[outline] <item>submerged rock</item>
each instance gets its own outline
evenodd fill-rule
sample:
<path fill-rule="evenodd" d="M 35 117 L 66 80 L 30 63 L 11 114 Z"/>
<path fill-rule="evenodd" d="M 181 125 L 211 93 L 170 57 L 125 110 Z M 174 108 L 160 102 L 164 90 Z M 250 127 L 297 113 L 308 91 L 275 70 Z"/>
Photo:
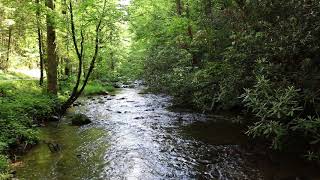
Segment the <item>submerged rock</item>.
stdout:
<path fill-rule="evenodd" d="M 97 95 L 106 95 L 106 96 L 110 94 L 108 93 L 110 92 L 104 91 L 97 93 Z"/>
<path fill-rule="evenodd" d="M 75 114 L 70 117 L 72 124 L 73 125 L 80 126 L 90 124 L 92 121 L 91 122 L 90 118 L 83 114 Z"/>
<path fill-rule="evenodd" d="M 77 107 L 82 105 L 82 103 L 80 102 L 75 102 L 73 105 L 73 107 Z"/>
<path fill-rule="evenodd" d="M 122 84 L 118 82 L 116 83 L 114 83 L 113 86 L 115 88 L 121 88 L 122 86 Z"/>
<path fill-rule="evenodd" d="M 61 151 L 61 145 L 56 143 L 47 143 L 49 150 L 53 153 Z"/>
<path fill-rule="evenodd" d="M 60 117 L 59 117 L 55 115 L 54 115 L 50 117 L 49 116 L 49 121 L 51 121 L 56 122 L 60 120 Z"/>

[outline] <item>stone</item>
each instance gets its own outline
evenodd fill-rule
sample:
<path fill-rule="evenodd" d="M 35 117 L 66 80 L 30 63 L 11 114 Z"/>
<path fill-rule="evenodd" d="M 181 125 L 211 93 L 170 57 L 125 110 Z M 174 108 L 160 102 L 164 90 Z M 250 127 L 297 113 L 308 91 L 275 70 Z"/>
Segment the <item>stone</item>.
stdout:
<path fill-rule="evenodd" d="M 90 118 L 83 114 L 75 114 L 70 117 L 72 124 L 73 125 L 80 126 L 90 124 L 92 121 L 91 122 Z"/>
<path fill-rule="evenodd" d="M 61 119 L 57 116 L 53 115 L 54 116 L 49 117 L 49 121 L 51 121 L 56 122 L 60 120 Z"/>

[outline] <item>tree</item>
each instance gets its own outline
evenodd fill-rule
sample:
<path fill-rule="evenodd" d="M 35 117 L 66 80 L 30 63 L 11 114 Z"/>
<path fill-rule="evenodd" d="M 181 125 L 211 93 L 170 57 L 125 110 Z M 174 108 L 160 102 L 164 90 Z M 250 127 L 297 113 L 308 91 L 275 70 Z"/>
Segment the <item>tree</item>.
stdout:
<path fill-rule="evenodd" d="M 47 88 L 48 92 L 49 92 L 56 95 L 57 93 L 57 70 L 58 64 L 57 60 L 56 43 L 56 34 L 54 24 L 54 17 L 53 12 L 54 8 L 54 4 L 53 0 L 47 0 L 47 7 L 51 10 L 47 15 L 47 70 L 47 79 L 48 83 Z"/>
<path fill-rule="evenodd" d="M 69 7 L 71 29 L 72 37 L 74 45 L 74 48 L 76 52 L 78 60 L 78 73 L 76 83 L 71 94 L 68 99 L 64 103 L 61 108 L 61 113 L 65 113 L 67 109 L 68 108 L 77 100 L 84 90 L 89 80 L 91 74 L 94 68 L 96 60 L 98 56 L 99 48 L 100 34 L 102 22 L 105 12 L 106 4 L 106 0 L 104 0 L 102 12 L 95 29 L 95 45 L 93 54 L 88 71 L 85 75 L 83 83 L 80 89 L 79 88 L 83 69 L 84 51 L 84 35 L 82 29 L 80 33 L 81 35 L 80 49 L 77 42 L 77 41 L 75 25 L 74 17 L 73 8 L 72 2 L 70 0 Z"/>
<path fill-rule="evenodd" d="M 37 26 L 38 45 L 39 51 L 39 56 L 40 72 L 40 76 L 39 83 L 41 87 L 43 85 L 44 77 L 44 59 L 43 46 L 42 33 L 40 25 L 41 27 L 40 5 L 40 1 L 38 0 L 36 0 L 37 9 L 36 10 Z"/>

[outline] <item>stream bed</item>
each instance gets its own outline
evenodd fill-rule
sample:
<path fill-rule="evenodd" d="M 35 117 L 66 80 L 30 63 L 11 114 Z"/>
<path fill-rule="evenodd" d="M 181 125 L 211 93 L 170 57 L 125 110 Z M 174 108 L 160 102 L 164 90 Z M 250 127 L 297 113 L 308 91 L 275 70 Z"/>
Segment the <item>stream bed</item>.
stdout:
<path fill-rule="evenodd" d="M 277 162 L 271 162 L 263 154 L 258 156 L 243 147 L 249 139 L 244 135 L 245 129 L 240 122 L 240 117 L 226 116 L 207 116 L 195 113 L 180 111 L 169 111 L 168 108 L 171 104 L 171 98 L 165 95 L 141 94 L 141 88 L 120 89 L 116 96 L 98 96 L 80 100 L 80 105 L 72 109 L 72 111 L 85 114 L 94 122 L 81 128 L 73 126 L 65 119 L 58 125 L 53 123 L 41 129 L 43 142 L 22 157 L 20 165 L 16 167 L 17 179 L 26 180 L 93 180 L 116 179 L 158 180 L 163 179 L 186 179 L 257 180 L 261 179 L 274 180 L 315 180 L 320 179 L 319 173 L 316 168 L 294 160 L 283 160 L 281 156 Z M 61 151 L 54 153 L 50 152 L 47 142 L 61 144 Z"/>

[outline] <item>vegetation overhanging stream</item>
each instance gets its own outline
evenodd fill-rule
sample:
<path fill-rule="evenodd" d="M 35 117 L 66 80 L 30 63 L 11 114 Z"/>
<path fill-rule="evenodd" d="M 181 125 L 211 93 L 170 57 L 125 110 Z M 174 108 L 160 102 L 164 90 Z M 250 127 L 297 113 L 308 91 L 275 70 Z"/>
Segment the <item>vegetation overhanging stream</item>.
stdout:
<path fill-rule="evenodd" d="M 303 164 L 299 161 L 284 161 L 280 158 L 275 162 L 258 156 L 264 156 L 246 148 L 248 139 L 243 133 L 244 129 L 238 117 L 223 115 L 207 116 L 196 113 L 180 111 L 168 111 L 167 108 L 171 105 L 170 98 L 165 95 L 140 94 L 140 89 L 123 89 L 115 96 L 94 96 L 89 98 L 81 99 L 78 106 L 71 109 L 72 112 L 84 113 L 92 119 L 93 123 L 80 128 L 70 125 L 70 120 L 64 119 L 58 129 L 55 123 L 51 123 L 46 127 L 42 129 L 43 142 L 30 151 L 22 158 L 22 162 L 16 167 L 18 179 L 67 179 L 186 179 L 281 179 L 300 178 L 315 179 L 320 177 L 312 166 Z M 48 142 L 61 144 L 61 151 L 51 152 L 48 147 Z"/>

